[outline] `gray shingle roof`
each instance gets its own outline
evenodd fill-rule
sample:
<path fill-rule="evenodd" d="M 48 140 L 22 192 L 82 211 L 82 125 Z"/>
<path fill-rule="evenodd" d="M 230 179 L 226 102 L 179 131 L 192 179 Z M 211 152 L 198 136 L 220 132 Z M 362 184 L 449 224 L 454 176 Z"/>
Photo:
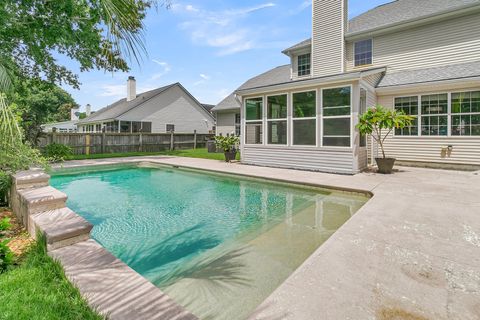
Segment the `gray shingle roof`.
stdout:
<path fill-rule="evenodd" d="M 130 101 L 126 101 L 126 98 L 117 101 L 112 104 L 97 111 L 88 117 L 78 122 L 82 123 L 114 119 L 138 106 L 157 95 L 174 86 L 178 83 L 173 84 L 142 93 L 138 94 L 134 100 Z"/>
<path fill-rule="evenodd" d="M 231 94 L 225 98 L 212 109 L 212 111 L 217 112 L 217 111 L 226 110 L 236 109 L 240 108 L 240 105 L 238 101 L 236 100 L 235 95 L 233 92 L 232 94 Z"/>
<path fill-rule="evenodd" d="M 250 79 L 240 86 L 237 90 L 244 90 L 253 88 L 266 86 L 284 83 L 291 81 L 290 77 L 291 75 L 290 68 L 290 64 L 277 67 L 259 75 Z"/>
<path fill-rule="evenodd" d="M 349 21 L 349 28 L 347 34 L 362 32 L 369 30 L 388 26 L 394 24 L 411 20 L 420 19 L 431 15 L 440 14 L 447 11 L 455 10 L 468 5 L 480 3 L 480 0 L 397 0 L 377 7 L 366 12 L 354 18 Z"/>
<path fill-rule="evenodd" d="M 409 70 L 390 73 L 388 71 L 380 82 L 377 87 L 380 88 L 403 85 L 424 83 L 449 80 L 460 79 L 475 77 L 480 77 L 480 61 L 465 63 L 454 65 L 445 66 L 415 70 Z"/>
<path fill-rule="evenodd" d="M 456 10 L 469 5 L 480 4 L 480 0 L 398 0 L 376 7 L 350 20 L 346 35 L 369 31 L 370 30 L 385 27 L 407 21 L 418 19 L 448 11 Z M 311 45 L 311 37 L 298 43 L 289 48 L 285 49 L 283 53 Z"/>

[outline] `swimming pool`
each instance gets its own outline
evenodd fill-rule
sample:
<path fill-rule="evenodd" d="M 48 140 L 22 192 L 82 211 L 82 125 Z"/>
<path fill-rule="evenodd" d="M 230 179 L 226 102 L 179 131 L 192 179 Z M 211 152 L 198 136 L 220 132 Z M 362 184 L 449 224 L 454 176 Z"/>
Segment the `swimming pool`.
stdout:
<path fill-rule="evenodd" d="M 258 180 L 164 167 L 157 168 L 130 166 L 110 170 L 58 173 L 52 176 L 51 185 L 69 195 L 67 205 L 94 225 L 92 237 L 117 257 L 164 291 L 177 302 L 201 319 L 244 319 L 304 261 L 367 201 L 367 197 L 324 189 L 300 187 L 289 184 L 274 183 Z"/>

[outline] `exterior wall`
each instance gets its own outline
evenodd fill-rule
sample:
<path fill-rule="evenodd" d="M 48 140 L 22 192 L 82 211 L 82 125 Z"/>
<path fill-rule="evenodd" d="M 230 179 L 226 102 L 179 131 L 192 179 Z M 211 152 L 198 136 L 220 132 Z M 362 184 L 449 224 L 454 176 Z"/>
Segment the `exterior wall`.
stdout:
<path fill-rule="evenodd" d="M 348 17 L 347 0 L 331 0 L 327 1 L 321 0 L 313 0 L 313 9 L 312 52 L 312 66 L 313 76 L 322 76 L 336 74 L 344 72 L 344 60 L 345 48 L 344 35 L 348 21 Z"/>
<path fill-rule="evenodd" d="M 152 133 L 165 133 L 167 124 L 175 124 L 175 132 L 180 133 L 191 133 L 195 130 L 200 134 L 205 134 L 212 130 L 214 123 L 213 117 L 193 100 L 187 93 L 178 86 L 174 87 L 153 98 L 142 105 L 122 115 L 118 120 L 127 121 L 135 121 L 152 122 Z"/>
<path fill-rule="evenodd" d="M 465 62 L 478 61 L 480 57 L 480 15 L 478 12 L 467 16 L 459 17 L 446 21 L 439 22 L 394 33 L 373 37 L 373 66 L 388 66 L 388 72 L 411 69 L 418 69 Z M 354 41 L 349 41 L 346 46 L 347 64 L 347 71 L 359 69 L 354 67 Z M 371 69 L 371 65 L 366 67 Z"/>
<path fill-rule="evenodd" d="M 46 132 L 52 132 L 55 127 L 57 132 L 76 132 L 77 130 L 77 125 L 74 123 L 77 121 L 73 121 L 69 122 L 65 122 L 46 124 L 41 126 L 43 131 Z"/>
<path fill-rule="evenodd" d="M 288 100 L 287 121 L 288 125 L 287 134 L 287 145 L 270 145 L 266 143 L 268 138 L 267 134 L 266 103 L 264 103 L 263 116 L 264 129 L 263 132 L 263 144 L 254 145 L 244 143 L 246 139 L 242 139 L 241 148 L 242 162 L 245 163 L 263 166 L 282 167 L 318 171 L 348 174 L 358 173 L 361 169 L 358 157 L 361 153 L 358 147 L 359 136 L 355 126 L 358 120 L 359 100 L 359 86 L 358 82 L 353 82 L 324 87 L 307 87 L 300 89 L 271 93 L 267 95 L 283 94 L 288 93 Z M 342 87 L 352 85 L 352 104 L 351 139 L 352 143 L 351 147 L 340 147 L 322 146 L 323 132 L 321 94 L 321 89 Z M 317 90 L 317 130 L 316 134 L 317 142 L 317 146 L 296 146 L 292 144 L 293 138 L 292 121 L 292 92 L 310 91 L 311 90 Z M 245 137 L 245 118 L 244 109 L 243 107 L 241 112 L 242 124 L 242 137 Z M 266 101 L 267 94 L 263 94 L 264 101 Z M 250 98 L 249 96 L 243 96 L 243 100 Z M 258 97 L 263 95 L 256 95 L 251 97 Z"/>
<path fill-rule="evenodd" d="M 224 135 L 235 133 L 235 114 L 241 113 L 240 112 L 240 108 L 237 110 L 231 110 L 219 111 L 216 113 L 217 117 L 216 131 L 216 135 Z"/>
<path fill-rule="evenodd" d="M 395 136 L 392 134 L 386 139 L 385 146 L 387 156 L 394 157 L 401 161 L 432 162 L 432 163 L 453 164 L 480 165 L 480 137 L 466 137 L 448 136 L 438 137 L 416 136 L 404 137 L 406 136 Z M 389 108 L 394 108 L 394 96 L 405 96 L 423 94 L 445 93 L 450 90 L 440 90 L 436 91 L 431 89 L 428 92 L 424 91 L 413 90 L 409 93 L 404 93 L 397 95 L 386 95 L 377 97 L 379 104 Z M 480 87 L 472 88 L 467 88 L 451 90 L 452 91 L 465 91 L 480 90 Z M 454 147 L 450 153 L 446 148 L 450 145 Z M 380 155 L 381 151 L 377 147 L 376 155 Z"/>

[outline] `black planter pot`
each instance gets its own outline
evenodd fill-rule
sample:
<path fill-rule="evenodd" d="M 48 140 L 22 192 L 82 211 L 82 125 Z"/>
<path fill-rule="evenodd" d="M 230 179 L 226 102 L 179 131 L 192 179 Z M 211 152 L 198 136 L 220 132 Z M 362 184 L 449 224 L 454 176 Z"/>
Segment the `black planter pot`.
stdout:
<path fill-rule="evenodd" d="M 228 152 L 224 152 L 225 157 L 225 161 L 228 162 L 230 162 L 236 159 L 236 157 L 237 151 L 230 151 Z"/>
<path fill-rule="evenodd" d="M 384 174 L 391 174 L 393 171 L 394 164 L 396 159 L 394 158 L 375 158 L 378 168 L 378 172 Z"/>

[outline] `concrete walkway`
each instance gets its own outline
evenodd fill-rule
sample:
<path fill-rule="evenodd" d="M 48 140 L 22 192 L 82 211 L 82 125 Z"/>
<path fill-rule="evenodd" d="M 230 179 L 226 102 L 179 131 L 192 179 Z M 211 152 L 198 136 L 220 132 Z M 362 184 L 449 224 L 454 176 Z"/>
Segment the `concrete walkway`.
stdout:
<path fill-rule="evenodd" d="M 251 319 L 433 319 L 480 319 L 480 173 L 411 168 L 402 167 L 396 174 L 387 176 L 370 173 L 348 176 L 231 164 L 211 160 L 170 157 L 131 158 L 73 161 L 62 165 L 68 167 L 144 161 L 223 172 L 351 190 L 358 190 L 374 194 L 373 198 L 328 240 L 257 309 Z"/>

